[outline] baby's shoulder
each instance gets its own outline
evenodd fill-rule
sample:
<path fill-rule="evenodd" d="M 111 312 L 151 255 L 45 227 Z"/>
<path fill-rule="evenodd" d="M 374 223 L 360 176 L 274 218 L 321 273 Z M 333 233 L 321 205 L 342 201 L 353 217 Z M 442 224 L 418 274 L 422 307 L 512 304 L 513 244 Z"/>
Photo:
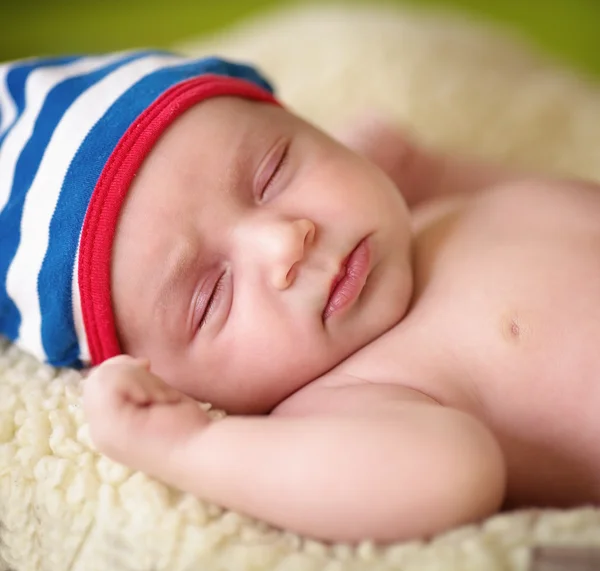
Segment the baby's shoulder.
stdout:
<path fill-rule="evenodd" d="M 578 218 L 593 213 L 596 220 L 600 209 L 600 184 L 583 179 L 536 176 L 524 176 L 490 185 L 471 194 L 455 196 L 427 205 L 416 213 L 415 226 L 417 238 L 430 235 L 433 228 L 447 237 L 464 236 L 466 231 L 470 241 L 474 239 L 473 232 L 486 234 L 499 228 L 508 229 L 517 233 L 519 228 L 527 229 L 533 220 L 564 223 L 574 217 Z M 453 231 L 444 233 L 444 229 Z"/>
<path fill-rule="evenodd" d="M 524 177 L 490 186 L 475 194 L 470 202 L 471 205 L 496 208 L 505 205 L 509 207 L 519 206 L 523 207 L 532 206 L 539 208 L 541 204 L 556 203 L 561 204 L 574 202 L 574 196 L 589 195 L 597 197 L 600 190 L 600 184 L 589 180 L 574 178 L 563 178 L 547 176 L 534 176 L 530 177 Z"/>

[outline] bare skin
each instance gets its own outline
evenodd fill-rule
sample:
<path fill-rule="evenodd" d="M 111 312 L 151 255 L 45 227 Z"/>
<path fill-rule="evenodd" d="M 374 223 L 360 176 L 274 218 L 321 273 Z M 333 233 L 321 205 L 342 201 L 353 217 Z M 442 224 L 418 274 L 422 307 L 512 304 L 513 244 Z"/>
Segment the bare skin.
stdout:
<path fill-rule="evenodd" d="M 93 439 L 104 454 L 194 494 L 303 534 L 332 541 L 391 541 L 431 535 L 457 525 L 482 519 L 505 505 L 567 506 L 600 501 L 600 382 L 600 357 L 595 345 L 600 336 L 600 192 L 591 182 L 551 180 L 426 151 L 385 125 L 363 125 L 346 137 L 348 143 L 380 165 L 381 171 L 280 109 L 223 98 L 202 104 L 194 114 L 185 114 L 156 146 L 139 175 L 119 223 L 113 263 L 113 294 L 123 349 L 135 357 L 149 357 L 152 365 L 123 355 L 100 366 L 85 380 L 84 400 Z M 150 271 L 180 235 L 192 244 L 199 226 L 210 257 L 222 258 L 235 286 L 192 340 L 171 341 L 175 307 L 166 307 L 166 321 L 157 322 Z M 290 160 L 269 203 L 248 206 L 231 188 L 244 185 L 230 173 L 259 172 L 279 138 L 291 137 Z M 358 293 L 347 290 L 348 302 L 328 297 L 341 259 L 366 236 L 368 269 L 351 276 Z M 194 399 L 211 401 L 237 414 L 212 423 Z M 210 140 L 201 157 L 187 152 L 198 133 Z M 234 158 L 248 148 L 259 155 L 236 162 Z M 234 166 L 219 176 L 219 159 Z M 168 201 L 158 191 L 170 180 Z M 236 132 L 244 145 L 229 144 Z M 186 296 L 173 286 L 176 299 Z M 216 172 L 206 176 L 208 163 Z"/>

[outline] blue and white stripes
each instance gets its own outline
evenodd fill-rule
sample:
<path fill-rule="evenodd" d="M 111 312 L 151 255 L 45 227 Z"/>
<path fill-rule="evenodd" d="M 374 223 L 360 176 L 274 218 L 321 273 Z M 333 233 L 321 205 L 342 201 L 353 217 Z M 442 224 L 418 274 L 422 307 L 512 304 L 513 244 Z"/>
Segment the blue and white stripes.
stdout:
<path fill-rule="evenodd" d="M 191 60 L 160 52 L 130 52 L 100 56 L 29 60 L 0 66 L 0 332 L 39 358 L 55 365 L 81 366 L 91 361 L 77 268 L 81 232 L 92 195 L 105 166 L 119 141 L 142 113 L 163 93 L 181 82 L 207 74 L 238 78 L 248 81 L 268 92 L 271 88 L 253 69 L 216 59 Z"/>

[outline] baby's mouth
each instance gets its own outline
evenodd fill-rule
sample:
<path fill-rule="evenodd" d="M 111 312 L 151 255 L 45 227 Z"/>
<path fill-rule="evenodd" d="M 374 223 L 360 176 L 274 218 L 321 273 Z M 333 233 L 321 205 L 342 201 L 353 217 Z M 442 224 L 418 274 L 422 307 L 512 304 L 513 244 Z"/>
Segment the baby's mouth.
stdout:
<path fill-rule="evenodd" d="M 367 237 L 360 241 L 347 257 L 342 260 L 339 271 L 333 279 L 330 290 L 330 294 L 325 306 L 323 313 L 323 320 L 325 321 L 332 315 L 351 305 L 357 298 L 361 292 L 365 284 L 370 268 L 370 251 Z"/>

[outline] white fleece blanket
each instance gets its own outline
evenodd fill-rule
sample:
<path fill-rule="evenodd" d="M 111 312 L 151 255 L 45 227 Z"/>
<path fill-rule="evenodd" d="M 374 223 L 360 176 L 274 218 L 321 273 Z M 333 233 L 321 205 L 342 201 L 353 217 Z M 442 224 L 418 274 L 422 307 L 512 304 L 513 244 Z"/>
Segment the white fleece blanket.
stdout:
<path fill-rule="evenodd" d="M 357 548 L 327 546 L 268 528 L 263 524 L 204 503 L 115 464 L 97 454 L 91 445 L 80 402 L 80 374 L 43 367 L 5 342 L 0 342 L 0 571 L 209 571 L 416 570 L 527 570 L 532 545 L 600 545 L 600 511 L 592 508 L 563 511 L 534 510 L 496 516 L 479 526 L 469 526 L 427 541 L 377 548 L 367 542 Z M 475 152 L 481 155 L 600 179 L 600 91 L 597 85 L 544 60 L 514 38 L 479 27 L 475 23 L 373 7 L 313 7 L 264 17 L 222 35 L 184 47 L 195 54 L 215 52 L 259 64 L 279 87 L 280 97 L 298 112 L 331 130 L 343 124 L 347 117 L 369 106 L 389 113 L 412 128 L 428 143 Z"/>

